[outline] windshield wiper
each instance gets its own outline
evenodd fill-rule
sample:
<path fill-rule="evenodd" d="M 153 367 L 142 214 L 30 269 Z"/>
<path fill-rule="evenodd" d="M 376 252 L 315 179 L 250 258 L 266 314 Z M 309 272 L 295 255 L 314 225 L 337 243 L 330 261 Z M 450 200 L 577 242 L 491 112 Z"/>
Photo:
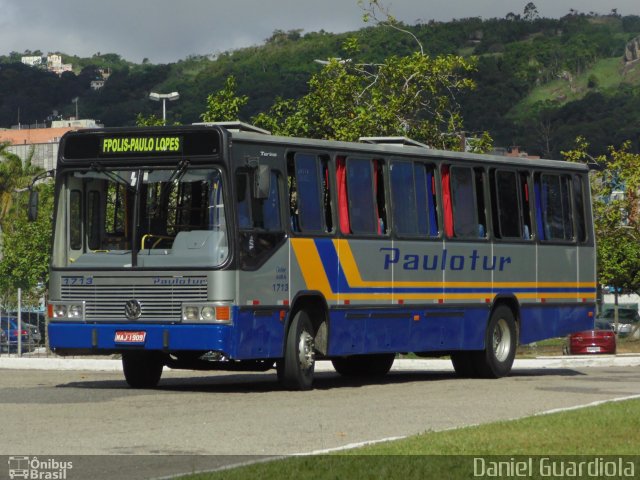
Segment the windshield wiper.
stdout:
<path fill-rule="evenodd" d="M 176 168 L 172 173 L 167 182 L 170 183 L 177 180 L 178 181 L 183 177 L 187 170 L 191 162 L 187 159 L 182 159 L 178 164 Z"/>
<path fill-rule="evenodd" d="M 106 170 L 104 166 L 98 162 L 93 162 L 91 165 L 91 170 L 105 175 L 109 179 L 114 182 L 118 184 L 123 185 L 128 189 L 135 192 L 135 187 L 127 180 L 116 173 L 110 170 Z"/>

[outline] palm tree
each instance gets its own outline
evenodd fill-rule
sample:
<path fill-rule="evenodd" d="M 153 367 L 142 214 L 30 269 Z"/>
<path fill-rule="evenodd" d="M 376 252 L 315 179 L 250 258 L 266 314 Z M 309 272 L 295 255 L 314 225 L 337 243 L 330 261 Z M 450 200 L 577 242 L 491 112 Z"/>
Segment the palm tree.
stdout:
<path fill-rule="evenodd" d="M 32 149 L 28 156 L 24 161 L 17 155 L 9 151 L 10 142 L 2 142 L 0 145 L 0 229 L 4 230 L 6 220 L 12 211 L 16 192 L 27 188 L 35 174 L 39 173 L 42 169 L 31 164 L 33 156 L 34 150 Z"/>

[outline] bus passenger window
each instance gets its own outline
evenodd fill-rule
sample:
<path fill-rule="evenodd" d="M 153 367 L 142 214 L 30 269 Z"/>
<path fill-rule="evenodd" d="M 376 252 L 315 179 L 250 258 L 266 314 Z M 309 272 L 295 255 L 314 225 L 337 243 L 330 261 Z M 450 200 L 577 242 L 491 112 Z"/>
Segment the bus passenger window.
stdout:
<path fill-rule="evenodd" d="M 278 231 L 282 229 L 280 218 L 280 208 L 279 185 L 279 175 L 273 171 L 271 173 L 269 197 L 261 202 L 262 204 L 260 210 L 261 222 L 253 224 L 258 228 L 262 228 L 267 231 Z"/>
<path fill-rule="evenodd" d="M 376 199 L 377 213 L 377 234 L 386 234 L 388 229 L 388 222 L 386 208 L 386 203 L 383 161 L 381 160 L 373 160 L 374 170 L 374 190 Z"/>
<path fill-rule="evenodd" d="M 482 187 L 482 181 L 478 172 L 469 167 L 451 166 L 449 172 L 451 208 L 451 214 L 445 213 L 445 220 L 449 214 L 453 222 L 451 232 L 455 238 L 484 238 L 486 235 L 486 225 L 483 218 L 479 217 L 479 210 L 484 210 L 484 203 L 482 200 L 482 191 L 478 187 Z M 481 191 L 476 195 L 477 190 Z"/>
<path fill-rule="evenodd" d="M 346 188 L 348 192 L 350 231 L 355 234 L 380 234 L 386 232 L 386 213 L 384 205 L 384 187 L 380 161 L 356 158 L 348 158 L 346 164 Z"/>
<path fill-rule="evenodd" d="M 573 239 L 573 223 L 572 219 L 569 182 L 569 178 L 565 175 L 545 174 L 538 174 L 536 187 L 539 192 L 537 203 L 539 211 L 539 222 L 542 229 L 541 239 L 546 240 L 559 240 L 568 241 Z"/>
<path fill-rule="evenodd" d="M 487 238 L 487 222 L 485 206 L 485 199 L 484 195 L 485 187 L 484 188 L 485 182 L 484 170 L 481 168 L 474 168 L 473 172 L 475 183 L 475 196 L 477 213 L 478 225 L 477 234 L 478 238 Z"/>
<path fill-rule="evenodd" d="M 401 235 L 437 236 L 438 232 L 433 191 L 433 166 L 403 161 L 391 163 L 390 174 L 391 195 L 395 232 Z"/>
<path fill-rule="evenodd" d="M 432 165 L 424 165 L 415 163 L 414 167 L 416 178 L 416 186 L 419 220 L 421 225 L 428 225 L 426 233 L 432 237 L 437 237 L 439 232 L 439 228 L 437 216 L 437 204 L 435 182 L 435 167 Z M 421 218 L 422 212 L 426 212 L 426 220 Z"/>
<path fill-rule="evenodd" d="M 414 235 L 426 233 L 426 211 L 420 212 L 424 215 L 419 216 L 416 204 L 416 183 L 414 180 L 414 172 L 412 162 L 393 162 L 390 167 L 391 197 L 395 232 L 400 235 Z"/>
<path fill-rule="evenodd" d="M 264 262 L 283 240 L 285 236 L 281 218 L 281 176 L 274 170 L 270 171 L 269 193 L 267 198 L 257 198 L 252 190 L 255 170 L 242 168 L 236 172 L 236 208 L 238 220 L 238 228 L 239 262 L 242 269 L 255 269 Z"/>
<path fill-rule="evenodd" d="M 332 228 L 330 197 L 328 182 L 328 158 L 320 158 L 313 154 L 298 153 L 289 159 L 288 167 L 289 203 L 290 209 L 291 227 L 294 232 L 330 232 Z"/>
<path fill-rule="evenodd" d="M 531 210 L 529 187 L 529 174 L 526 172 L 520 172 L 520 193 L 521 209 L 523 224 L 523 239 L 528 240 L 532 238 L 533 231 L 532 227 Z"/>
<path fill-rule="evenodd" d="M 576 237 L 579 243 L 584 243 L 587 239 L 586 227 L 585 220 L 586 216 L 585 211 L 584 192 L 583 190 L 582 177 L 575 175 L 573 177 L 573 188 L 574 208 L 576 223 Z"/>
<path fill-rule="evenodd" d="M 249 172 L 239 171 L 236 175 L 237 208 L 238 220 L 238 225 L 240 229 L 257 229 L 269 231 L 281 231 L 279 189 L 279 175 L 274 171 L 271 172 L 269 197 L 265 199 L 253 197 L 251 190 L 251 174 Z"/>
<path fill-rule="evenodd" d="M 249 177 L 248 173 L 242 173 L 240 172 L 236 174 L 237 211 L 238 217 L 238 227 L 241 229 L 251 228 L 250 199 Z"/>
<path fill-rule="evenodd" d="M 331 193 L 329 173 L 329 159 L 326 157 L 321 157 L 321 162 L 322 195 L 322 201 L 324 212 L 326 232 L 333 232 L 333 214 L 331 206 Z"/>
<path fill-rule="evenodd" d="M 519 196 L 519 178 L 517 173 L 513 171 L 508 171 L 501 170 L 494 172 L 492 186 L 492 196 L 494 204 L 494 233 L 497 238 L 507 238 L 518 239 L 523 237 L 523 228 L 521 225 L 521 216 Z"/>

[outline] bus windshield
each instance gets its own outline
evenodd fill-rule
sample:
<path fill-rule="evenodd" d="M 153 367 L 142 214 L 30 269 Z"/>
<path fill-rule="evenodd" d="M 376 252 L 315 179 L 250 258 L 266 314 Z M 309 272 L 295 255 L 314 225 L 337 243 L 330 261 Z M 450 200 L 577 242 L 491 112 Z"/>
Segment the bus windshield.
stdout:
<path fill-rule="evenodd" d="M 107 169 L 94 167 L 90 170 L 68 172 L 64 178 L 59 196 L 58 215 L 54 253 L 54 263 L 60 266 L 114 266 L 186 266 L 191 265 L 214 267 L 224 262 L 228 256 L 228 245 L 224 209 L 222 175 L 218 169 L 189 169 L 183 164 L 175 168 Z"/>

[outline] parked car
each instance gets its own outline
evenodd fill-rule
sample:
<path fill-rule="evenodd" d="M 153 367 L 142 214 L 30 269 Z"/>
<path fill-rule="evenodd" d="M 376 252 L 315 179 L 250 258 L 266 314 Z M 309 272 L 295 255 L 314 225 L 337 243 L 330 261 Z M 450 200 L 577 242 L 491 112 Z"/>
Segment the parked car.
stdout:
<path fill-rule="evenodd" d="M 34 349 L 36 345 L 36 342 L 32 335 L 33 328 L 38 329 L 27 324 L 22 325 L 22 329 L 18 332 L 18 325 L 17 318 L 13 317 L 0 317 L 0 329 L 4 334 L 4 339 L 1 348 L 3 352 L 13 352 L 17 351 L 18 345 L 18 335 L 20 335 L 22 351 L 26 352 Z"/>
<path fill-rule="evenodd" d="M 34 337 L 37 343 L 41 343 L 45 337 L 46 327 L 46 321 L 44 313 L 39 312 L 27 311 L 21 311 L 21 320 L 23 324 L 27 323 L 32 327 L 36 327 L 39 337 L 36 333 Z M 17 317 L 18 316 L 17 312 L 8 312 L 7 315 L 11 317 Z"/>
<path fill-rule="evenodd" d="M 627 336 L 636 328 L 636 333 L 635 336 L 640 338 L 640 328 L 637 328 L 640 324 L 640 315 L 637 310 L 637 309 L 625 307 L 618 307 L 618 324 L 617 333 L 621 336 Z M 602 314 L 597 317 L 596 322 L 601 323 L 606 323 L 616 333 L 615 316 L 615 310 L 611 308 L 603 311 Z"/>
<path fill-rule="evenodd" d="M 563 349 L 563 353 L 571 355 L 586 354 L 616 354 L 616 337 L 615 333 L 606 323 L 598 322 L 593 330 L 579 331 L 568 336 L 567 341 Z"/>

